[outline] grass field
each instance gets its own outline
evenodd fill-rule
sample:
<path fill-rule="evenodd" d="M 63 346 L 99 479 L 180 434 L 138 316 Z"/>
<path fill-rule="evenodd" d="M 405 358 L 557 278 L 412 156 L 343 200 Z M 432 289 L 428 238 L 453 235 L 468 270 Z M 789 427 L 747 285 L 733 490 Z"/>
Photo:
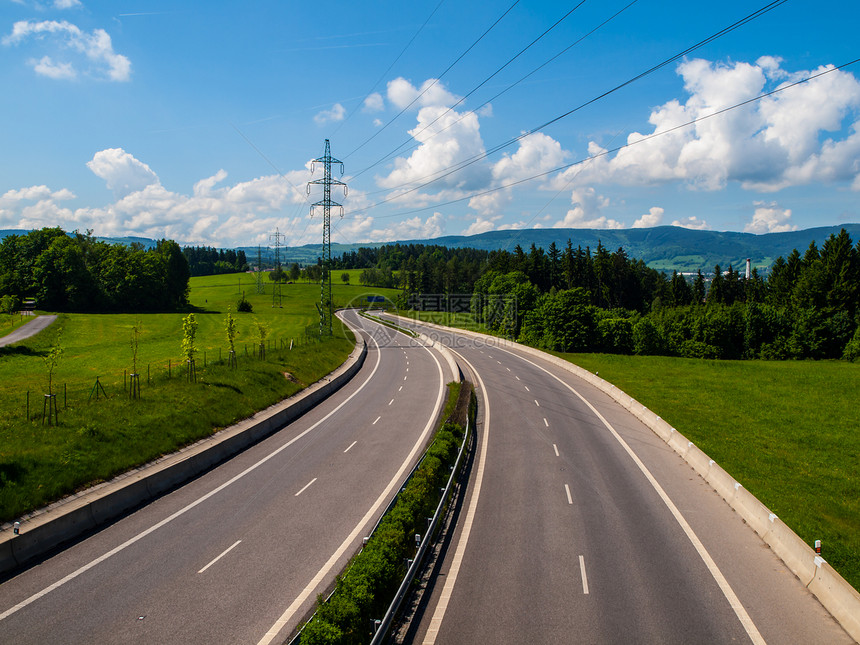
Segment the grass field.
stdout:
<path fill-rule="evenodd" d="M 812 362 L 712 361 L 676 358 L 585 354 L 558 354 L 616 385 L 666 420 L 697 445 L 792 528 L 811 547 L 816 539 L 822 540 L 824 558 L 856 588 L 860 589 L 860 409 L 856 403 L 860 385 L 860 365 L 833 361 Z"/>
<path fill-rule="evenodd" d="M 1 337 L 11 332 L 32 320 L 32 317 L 26 316 L 22 316 L 18 314 L 9 315 L 9 314 L 0 313 L 0 337 Z"/>
<path fill-rule="evenodd" d="M 91 314 L 64 314 L 44 332 L 15 346 L 0 348 L 0 521 L 7 521 L 87 485 L 98 482 L 199 439 L 289 395 L 324 376 L 347 358 L 354 340 L 336 319 L 333 339 L 322 342 L 305 333 L 317 329 L 319 286 L 311 284 L 281 285 L 281 307 L 273 307 L 272 284 L 265 284 L 265 294 L 256 294 L 253 277 L 246 274 L 192 278 L 190 299 L 197 319 L 197 383 L 188 383 L 181 348 L 183 314 L 113 315 Z M 57 341 L 64 350 L 52 377 L 60 423 L 55 428 L 41 423 L 49 375 L 44 358 Z M 337 307 L 366 302 L 367 295 L 397 295 L 391 292 L 334 284 L 332 297 Z M 132 373 L 132 326 L 140 326 L 137 369 L 141 385 L 141 400 L 131 401 L 125 391 L 126 373 Z M 228 348 L 224 323 L 228 305 L 237 321 L 238 369 L 230 369 L 225 360 Z M 259 345 L 258 323 L 268 328 L 265 361 L 253 357 Z M 252 313 L 236 313 L 236 304 L 243 290 L 254 308 Z M 95 398 L 96 377 L 103 388 Z"/>

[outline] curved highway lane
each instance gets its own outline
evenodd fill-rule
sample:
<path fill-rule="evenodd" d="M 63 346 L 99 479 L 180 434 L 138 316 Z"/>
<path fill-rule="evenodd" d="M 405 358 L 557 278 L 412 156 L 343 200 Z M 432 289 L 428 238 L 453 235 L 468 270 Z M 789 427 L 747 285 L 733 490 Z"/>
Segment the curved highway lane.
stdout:
<path fill-rule="evenodd" d="M 421 619 L 412 636 L 414 642 L 429 644 L 476 642 L 511 643 L 851 643 L 851 639 L 771 551 L 685 462 L 639 421 L 604 394 L 548 362 L 465 336 L 426 327 L 421 331 L 455 348 L 475 380 L 483 411 L 472 475 L 454 536 Z"/>
<path fill-rule="evenodd" d="M 297 421 L 206 474 L 0 585 L 0 642 L 29 643 L 282 643 L 357 548 L 419 455 L 444 400 L 445 383 L 453 379 L 444 360 L 429 349 L 385 327 L 345 311 L 349 324 L 365 336 L 369 352 L 361 372 L 338 392 Z"/>

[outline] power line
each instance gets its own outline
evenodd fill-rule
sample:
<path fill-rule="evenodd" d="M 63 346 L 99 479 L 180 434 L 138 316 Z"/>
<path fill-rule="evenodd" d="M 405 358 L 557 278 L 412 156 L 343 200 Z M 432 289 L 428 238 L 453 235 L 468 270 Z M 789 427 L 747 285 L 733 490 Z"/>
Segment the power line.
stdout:
<path fill-rule="evenodd" d="M 381 127 L 372 135 L 349 153 L 345 158 L 346 159 L 370 142 L 404 113 L 438 82 L 463 58 L 519 3 L 520 0 L 515 0 L 495 22 L 482 33 L 480 37 L 476 40 L 445 69 L 437 78 L 433 79 L 432 83 L 425 88 L 406 106 L 396 115 Z"/>
<path fill-rule="evenodd" d="M 643 72 L 628 80 L 566 112 L 553 118 L 548 121 L 517 136 L 493 147 L 485 152 L 475 155 L 425 178 L 433 177 L 425 182 L 404 191 L 394 196 L 382 200 L 361 210 L 366 211 L 381 205 L 401 198 L 405 195 L 416 191 L 453 174 L 553 124 L 643 78 L 744 25 L 753 20 L 786 3 L 789 0 L 774 0 L 763 7 L 695 44 L 655 65 Z"/>
<path fill-rule="evenodd" d="M 596 32 L 629 8 L 639 0 L 632 0 L 628 4 L 585 34 L 534 69 L 471 111 L 477 112 L 539 71 Z M 421 133 L 434 124 L 446 114 L 454 109 L 483 85 L 501 71 L 518 56 L 526 50 L 524 49 L 476 87 L 439 117 L 419 131 L 416 135 Z M 355 178 L 386 161 L 396 154 L 405 146 L 414 140 L 415 136 L 405 141 L 391 152 L 352 176 Z M 425 142 L 446 131 L 466 118 L 469 112 L 462 115 L 455 121 L 432 134 Z M 526 49 L 534 44 L 567 16 L 570 12 L 530 44 Z M 406 149 L 411 150 L 417 147 L 422 142 L 415 142 Z M 384 189 L 379 191 L 374 191 L 366 194 L 375 194 L 379 192 L 385 192 L 391 189 Z M 571 12 L 580 6 L 578 4 Z"/>
<path fill-rule="evenodd" d="M 661 131 L 653 133 L 635 141 L 614 148 L 602 150 L 601 152 L 572 163 L 560 166 L 544 172 L 499 186 L 470 194 L 466 196 L 433 205 L 391 215 L 377 216 L 378 219 L 404 216 L 435 209 L 439 207 L 457 203 L 492 193 L 550 175 L 594 160 L 649 141 L 752 103 L 787 90 L 833 72 L 855 64 L 860 63 L 860 57 L 841 65 L 832 67 L 824 71 L 733 105 Z"/>
<path fill-rule="evenodd" d="M 410 40 L 385 71 L 380 76 L 362 100 L 347 116 L 337 127 L 333 134 L 336 134 L 341 128 L 355 113 L 360 107 L 375 90 L 379 83 L 384 79 L 394 66 L 411 46 L 444 2 L 446 0 L 439 0 L 439 2 L 421 26 L 415 33 Z"/>

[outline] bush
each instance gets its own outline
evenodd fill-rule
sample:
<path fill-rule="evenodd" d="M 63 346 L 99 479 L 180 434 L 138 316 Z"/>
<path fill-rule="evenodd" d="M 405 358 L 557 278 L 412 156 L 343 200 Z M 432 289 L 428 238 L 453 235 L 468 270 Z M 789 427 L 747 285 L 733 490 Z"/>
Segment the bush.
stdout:
<path fill-rule="evenodd" d="M 860 358 L 860 326 L 858 326 L 851 340 L 846 345 L 843 352 L 843 358 L 849 361 L 853 362 Z"/>
<path fill-rule="evenodd" d="M 636 324 L 633 329 L 633 341 L 635 353 L 641 355 L 656 355 L 661 353 L 662 347 L 662 339 L 658 329 L 650 319 L 646 318 L 642 318 Z"/>
<path fill-rule="evenodd" d="M 243 294 L 237 303 L 237 312 L 250 313 L 254 310 L 253 309 L 251 303 L 247 300 Z"/>

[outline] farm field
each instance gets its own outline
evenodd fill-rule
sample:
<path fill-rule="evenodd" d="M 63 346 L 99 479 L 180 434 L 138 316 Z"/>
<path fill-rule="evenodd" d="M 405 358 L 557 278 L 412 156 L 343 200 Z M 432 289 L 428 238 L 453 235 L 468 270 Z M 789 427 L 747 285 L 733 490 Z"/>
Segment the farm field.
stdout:
<path fill-rule="evenodd" d="M 272 283 L 265 284 L 265 294 L 256 294 L 254 277 L 248 273 L 191 278 L 190 300 L 198 325 L 196 337 L 196 383 L 189 382 L 182 356 L 182 314 L 62 314 L 54 325 L 31 339 L 0 350 L 0 521 L 9 521 L 72 492 L 173 451 L 272 404 L 324 376 L 342 363 L 353 347 L 354 338 L 336 319 L 333 338 L 322 341 L 313 335 L 318 326 L 317 304 L 320 294 L 319 284 L 281 285 L 281 307 L 273 307 Z M 44 394 L 48 392 L 47 352 L 57 343 L 63 350 L 50 379 L 59 414 L 58 426 L 43 424 Z M 394 296 L 396 292 L 333 284 L 333 299 L 336 306 L 360 305 L 370 294 Z M 228 347 L 224 321 L 229 306 L 237 323 L 237 369 L 231 369 L 226 362 Z M 141 393 L 140 400 L 130 400 L 126 389 L 133 364 L 132 327 L 139 327 L 137 362 Z M 243 290 L 254 312 L 236 313 L 236 306 Z M 265 359 L 255 357 L 260 345 L 259 325 L 266 329 Z"/>
<path fill-rule="evenodd" d="M 860 365 L 836 361 L 719 361 L 676 358 L 595 354 L 557 354 L 611 382 L 670 423 L 705 452 L 784 521 L 811 547 L 816 539 L 822 540 L 822 556 L 856 588 L 860 590 L 860 432 L 860 412 L 855 399 L 860 387 Z"/>

